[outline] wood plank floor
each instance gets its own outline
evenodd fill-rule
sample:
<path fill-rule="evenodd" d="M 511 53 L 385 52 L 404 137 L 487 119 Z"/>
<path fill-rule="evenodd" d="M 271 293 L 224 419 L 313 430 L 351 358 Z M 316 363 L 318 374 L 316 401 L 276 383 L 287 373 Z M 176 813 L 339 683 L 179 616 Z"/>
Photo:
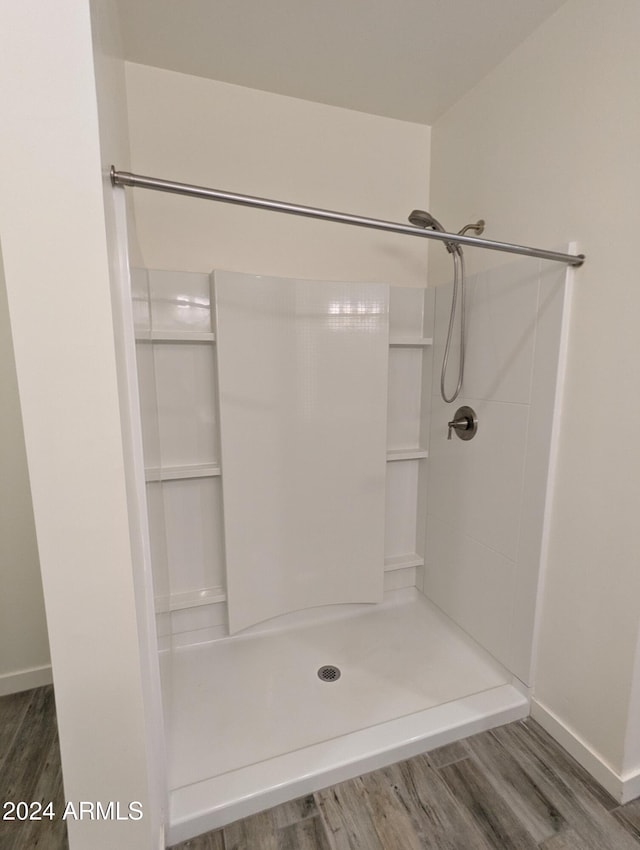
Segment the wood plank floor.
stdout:
<path fill-rule="evenodd" d="M 481 734 L 285 804 L 174 846 L 174 850 L 429 850 L 640 850 L 640 798 L 621 807 L 530 718 Z M 53 801 L 57 812 L 64 809 L 62 783 L 52 687 L 48 687 L 0 698 L 0 808 L 6 800 Z M 0 850 L 67 850 L 66 824 L 58 819 L 52 822 L 0 822 Z"/>
<path fill-rule="evenodd" d="M 53 688 L 46 686 L 0 698 L 0 818 L 6 801 L 40 802 L 44 806 L 51 800 L 55 812 L 59 814 L 64 810 L 64 800 Z M 68 847 L 66 822 L 59 817 L 52 821 L 0 821 L 0 850 L 26 850 L 31 847 L 40 850 L 64 850 Z"/>

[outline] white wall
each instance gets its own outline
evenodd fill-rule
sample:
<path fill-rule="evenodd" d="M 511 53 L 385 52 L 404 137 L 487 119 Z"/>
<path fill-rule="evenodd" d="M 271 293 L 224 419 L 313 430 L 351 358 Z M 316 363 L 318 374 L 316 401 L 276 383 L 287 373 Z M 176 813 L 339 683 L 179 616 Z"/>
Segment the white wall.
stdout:
<path fill-rule="evenodd" d="M 150 803 L 147 744 L 126 487 L 115 356 L 89 3 L 67 0 L 54 6 L 22 0 L 2 4 L 0 16 L 0 106 L 4 121 L 0 143 L 0 223 L 4 264 L 50 639 L 66 799 L 74 801 L 142 801 L 146 816 L 137 822 L 68 820 L 71 849 L 160 847 L 160 839 Z"/>
<path fill-rule="evenodd" d="M 404 222 L 412 208 L 428 204 L 429 127 L 345 110 L 140 65 L 126 63 L 132 167 L 136 172 L 226 190 L 373 217 Z M 377 281 L 409 285 L 425 285 L 427 241 L 318 221 L 138 190 L 135 201 L 140 247 L 146 267 L 204 272 L 217 268 L 262 274 L 323 279 Z"/>
<path fill-rule="evenodd" d="M 133 204 L 122 189 L 113 189 L 109 171 L 114 161 L 129 166 L 129 144 L 123 50 L 116 0 L 90 0 L 106 231 L 115 342 L 116 365 L 130 541 L 145 730 L 146 765 L 149 794 L 146 816 L 154 843 L 163 845 L 162 825 L 166 818 L 166 783 L 164 735 L 150 545 L 145 492 L 142 440 L 132 304 L 132 287 L 129 268 L 139 254 Z"/>
<path fill-rule="evenodd" d="M 576 238 L 587 255 L 586 265 L 577 271 L 568 364 L 541 621 L 535 697 L 544 710 L 553 713 L 562 728 L 616 776 L 640 768 L 639 734 L 628 735 L 640 718 L 629 712 L 640 618 L 640 526 L 638 522 L 640 445 L 619 419 L 634 423 L 640 415 L 640 351 L 637 329 L 640 295 L 632 252 L 640 226 L 638 151 L 640 147 L 640 114 L 636 108 L 640 79 L 640 6 L 632 0 L 614 0 L 606 5 L 593 0 L 571 0 L 434 125 L 432 141 L 432 210 L 451 227 L 481 216 L 487 220 L 486 237 L 556 248 Z M 444 259 L 432 250 L 434 278 L 445 273 Z M 483 268 L 489 257 L 468 251 L 470 267 Z M 635 753 L 625 752 L 625 741 L 634 743 Z"/>
<path fill-rule="evenodd" d="M 41 580 L 19 400 L 2 260 L 0 254 L 0 399 L 0 555 L 0 695 L 34 687 L 51 681 L 50 660 Z"/>

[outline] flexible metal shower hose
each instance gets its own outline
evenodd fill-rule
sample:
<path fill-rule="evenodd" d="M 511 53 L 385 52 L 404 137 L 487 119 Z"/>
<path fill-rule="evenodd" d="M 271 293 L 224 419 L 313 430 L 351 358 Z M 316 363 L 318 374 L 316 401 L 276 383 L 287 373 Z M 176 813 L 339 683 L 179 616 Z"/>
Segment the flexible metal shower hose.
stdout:
<path fill-rule="evenodd" d="M 459 246 L 452 252 L 454 267 L 454 279 L 450 319 L 441 372 L 440 387 L 442 399 L 447 403 L 452 403 L 459 395 L 462 385 L 464 373 L 465 349 L 465 270 L 462 250 Z M 446 397 L 445 382 L 458 298 L 458 289 L 460 289 L 460 351 L 458 377 L 457 385 L 454 394 L 450 397 Z"/>

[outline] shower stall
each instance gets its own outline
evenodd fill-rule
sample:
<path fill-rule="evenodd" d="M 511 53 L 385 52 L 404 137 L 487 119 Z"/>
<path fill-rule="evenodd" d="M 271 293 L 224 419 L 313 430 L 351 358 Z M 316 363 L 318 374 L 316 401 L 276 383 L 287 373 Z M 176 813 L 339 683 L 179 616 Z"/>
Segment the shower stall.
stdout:
<path fill-rule="evenodd" d="M 467 269 L 465 378 L 456 404 L 474 410 L 478 431 L 468 440 L 452 424 L 453 408 L 442 401 L 438 384 L 449 325 L 453 283 L 435 288 L 278 278 L 215 270 L 210 273 L 131 268 L 131 309 L 135 334 L 145 470 L 165 731 L 170 844 L 281 802 L 528 714 L 540 569 L 544 554 L 547 484 L 553 464 L 554 411 L 563 369 L 563 344 L 575 255 L 542 252 L 564 260 L 561 264 L 534 257 L 512 259 L 478 273 Z M 453 375 L 458 367 L 459 324 L 450 353 Z M 434 235 L 473 245 L 480 240 L 443 232 Z"/>

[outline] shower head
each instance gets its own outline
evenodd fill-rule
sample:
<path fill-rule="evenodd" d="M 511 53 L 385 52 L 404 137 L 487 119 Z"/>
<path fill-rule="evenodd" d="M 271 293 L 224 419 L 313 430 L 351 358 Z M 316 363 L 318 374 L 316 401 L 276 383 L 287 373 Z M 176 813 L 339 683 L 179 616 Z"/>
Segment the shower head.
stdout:
<path fill-rule="evenodd" d="M 432 229 L 441 232 L 446 232 L 444 228 L 437 219 L 428 212 L 423 210 L 416 209 L 412 211 L 408 217 L 409 221 L 412 225 L 426 229 Z M 461 250 L 456 244 L 446 241 L 445 246 L 450 253 L 460 252 Z"/>
<path fill-rule="evenodd" d="M 421 227 L 427 229 L 433 229 L 441 232 L 445 232 L 444 227 L 427 211 L 416 209 L 411 212 L 408 218 L 409 222 L 415 226 Z"/>

